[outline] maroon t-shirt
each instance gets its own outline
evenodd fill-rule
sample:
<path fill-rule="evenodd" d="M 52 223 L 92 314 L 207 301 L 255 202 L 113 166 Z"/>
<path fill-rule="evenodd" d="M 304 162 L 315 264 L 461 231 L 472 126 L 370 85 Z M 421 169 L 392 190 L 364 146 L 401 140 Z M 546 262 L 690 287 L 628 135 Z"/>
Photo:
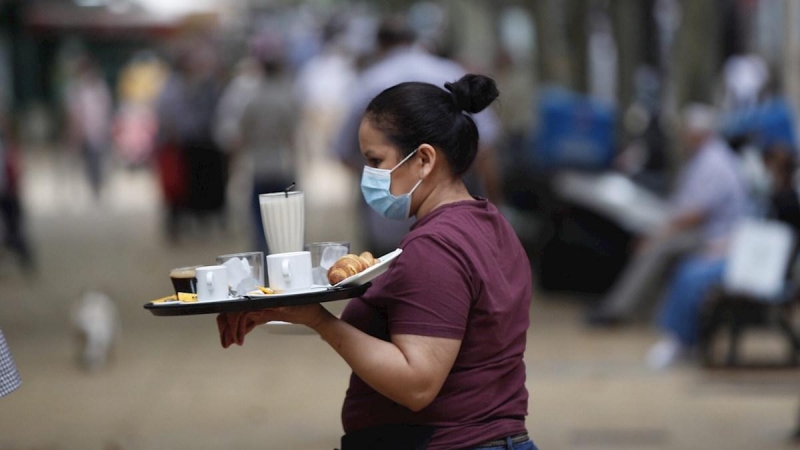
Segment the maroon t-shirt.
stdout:
<path fill-rule="evenodd" d="M 373 285 L 363 297 L 351 300 L 342 315 L 342 319 L 370 335 L 389 341 L 392 334 L 408 334 L 458 339 L 462 342 L 457 358 L 438 396 L 428 407 L 416 413 L 382 396 L 353 373 L 342 410 L 343 430 L 350 432 L 386 424 L 422 424 L 435 426 L 437 430 L 428 448 L 432 450 L 464 448 L 495 438 L 524 432 L 528 395 L 525 386 L 526 373 L 523 360 L 529 317 L 532 283 L 529 260 L 511 226 L 492 204 L 484 200 L 471 200 L 441 206 L 415 223 L 400 245 L 404 252 L 391 264 L 387 272 L 374 280 Z"/>

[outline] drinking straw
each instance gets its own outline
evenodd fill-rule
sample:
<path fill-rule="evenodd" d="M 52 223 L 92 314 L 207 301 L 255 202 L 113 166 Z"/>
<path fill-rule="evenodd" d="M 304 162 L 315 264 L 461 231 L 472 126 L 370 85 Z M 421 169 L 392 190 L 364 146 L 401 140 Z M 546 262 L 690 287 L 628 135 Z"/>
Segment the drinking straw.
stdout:
<path fill-rule="evenodd" d="M 289 186 L 284 189 L 285 197 L 286 198 L 288 198 L 288 192 L 295 187 L 296 182 L 292 182 Z"/>

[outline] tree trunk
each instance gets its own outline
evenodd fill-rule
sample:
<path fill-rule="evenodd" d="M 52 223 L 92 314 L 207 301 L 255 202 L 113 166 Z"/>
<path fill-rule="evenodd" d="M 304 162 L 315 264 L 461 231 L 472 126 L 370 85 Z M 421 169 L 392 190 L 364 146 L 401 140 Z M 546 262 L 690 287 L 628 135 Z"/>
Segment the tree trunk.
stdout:
<path fill-rule="evenodd" d="M 682 2 L 683 14 L 683 19 L 678 33 L 677 46 L 674 53 L 675 63 L 675 76 L 677 91 L 677 107 L 693 102 L 712 103 L 714 98 L 714 88 L 721 57 L 721 27 L 719 21 L 719 5 L 717 1 L 702 1 L 686 0 Z"/>
<path fill-rule="evenodd" d="M 619 111 L 625 111 L 634 100 L 635 88 L 635 75 L 637 68 L 642 64 L 646 43 L 644 35 L 653 29 L 646 30 L 643 21 L 647 14 L 648 1 L 636 0 L 611 0 L 611 18 L 613 26 L 614 36 L 618 52 L 618 82 L 617 86 Z"/>
<path fill-rule="evenodd" d="M 570 52 L 570 85 L 576 92 L 587 93 L 589 89 L 588 60 L 588 48 L 589 10 L 590 2 L 583 0 L 566 0 L 566 32 L 567 40 Z"/>

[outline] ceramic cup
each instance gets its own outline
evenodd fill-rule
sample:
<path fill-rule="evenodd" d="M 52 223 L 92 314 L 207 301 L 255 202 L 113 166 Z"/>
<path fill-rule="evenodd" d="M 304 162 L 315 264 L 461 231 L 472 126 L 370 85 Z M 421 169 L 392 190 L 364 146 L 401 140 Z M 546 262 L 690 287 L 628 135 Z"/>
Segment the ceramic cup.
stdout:
<path fill-rule="evenodd" d="M 204 266 L 196 269 L 197 288 L 198 302 L 221 300 L 229 299 L 229 291 L 227 275 L 227 267 L 220 265 L 214 266 Z"/>
<path fill-rule="evenodd" d="M 289 292 L 311 288 L 313 282 L 312 277 L 311 255 L 309 251 L 302 251 L 300 252 L 292 252 L 271 254 L 267 256 L 268 277 L 270 288 L 277 291 Z"/>

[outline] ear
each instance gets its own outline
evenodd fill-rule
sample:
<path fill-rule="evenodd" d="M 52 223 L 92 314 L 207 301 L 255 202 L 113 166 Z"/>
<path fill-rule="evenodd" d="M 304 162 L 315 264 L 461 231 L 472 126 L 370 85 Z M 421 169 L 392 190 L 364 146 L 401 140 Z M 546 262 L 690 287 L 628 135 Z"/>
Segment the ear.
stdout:
<path fill-rule="evenodd" d="M 426 177 L 432 173 L 436 165 L 437 157 L 437 153 L 434 147 L 428 144 L 422 144 L 418 149 L 418 154 L 420 157 L 421 164 L 420 171 L 421 171 L 420 175 L 421 179 Z"/>

